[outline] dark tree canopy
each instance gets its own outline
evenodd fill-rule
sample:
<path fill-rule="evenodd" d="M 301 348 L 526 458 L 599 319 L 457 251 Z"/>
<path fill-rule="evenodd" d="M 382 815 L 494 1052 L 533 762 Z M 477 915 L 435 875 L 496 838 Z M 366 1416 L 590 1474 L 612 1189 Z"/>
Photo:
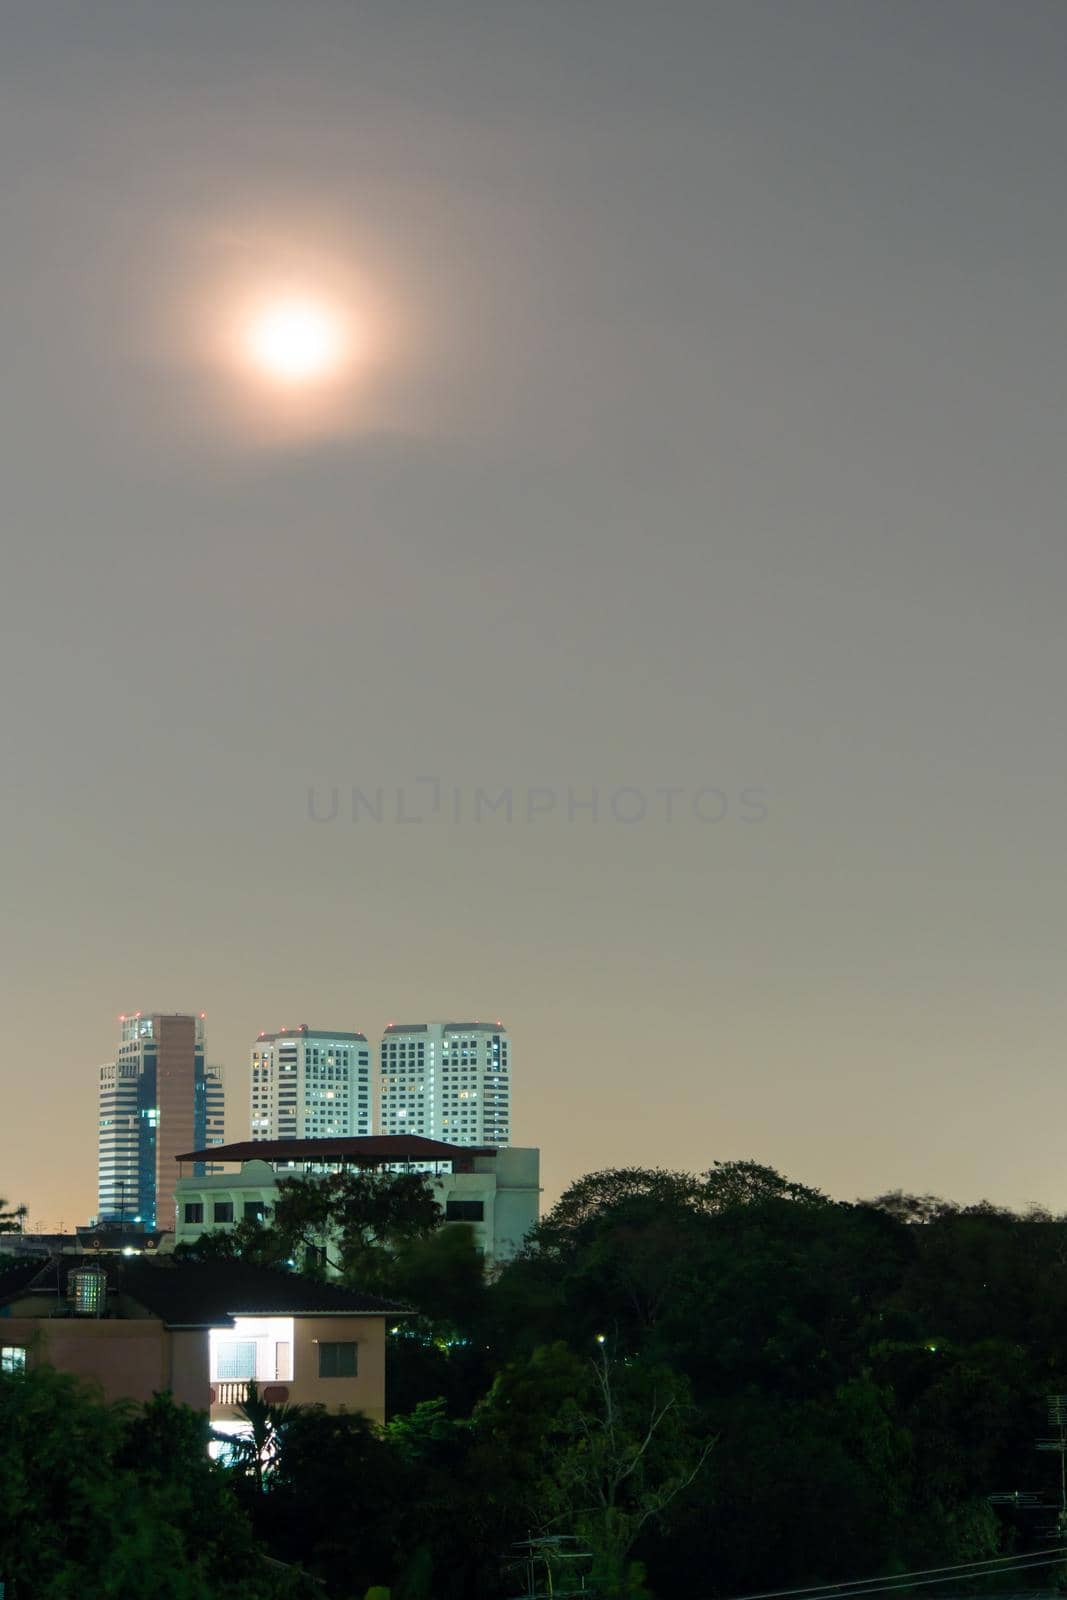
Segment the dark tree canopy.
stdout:
<path fill-rule="evenodd" d="M 0 1234 L 13 1234 L 22 1232 L 28 1211 L 26 1205 L 19 1205 L 11 1209 L 6 1198 L 0 1197 Z"/>
<path fill-rule="evenodd" d="M 441 1210 L 421 1174 L 414 1172 L 393 1172 L 355 1169 L 316 1178 L 283 1180 L 272 1218 L 272 1226 L 292 1254 L 303 1258 L 308 1251 L 323 1258 L 345 1278 L 367 1286 L 380 1283 L 388 1277 L 389 1267 L 397 1252 L 430 1235 L 441 1221 Z"/>
<path fill-rule="evenodd" d="M 1024 1213 L 898 1193 L 847 1205 L 752 1161 L 725 1161 L 697 1175 L 638 1168 L 593 1173 L 570 1186 L 517 1259 L 487 1276 L 469 1226 L 444 1224 L 418 1176 L 342 1174 L 332 1185 L 286 1184 L 275 1218 L 200 1240 L 195 1249 L 287 1261 L 323 1239 L 339 1271 L 412 1307 L 387 1336 L 387 1424 L 250 1400 L 251 1439 L 224 1472 L 203 1459 L 203 1421 L 161 1399 L 136 1416 L 105 1408 L 56 1375 L 5 1380 L 0 1417 L 0 1553 L 59 1506 L 65 1534 L 58 1547 L 16 1556 L 22 1592 L 60 1600 L 73 1570 L 108 1573 L 95 1593 L 137 1595 L 141 1570 L 163 1566 L 162 1600 L 243 1600 L 253 1571 L 258 1595 L 312 1578 L 324 1600 L 353 1600 L 377 1589 L 401 1600 L 502 1600 L 521 1591 L 515 1546 L 527 1539 L 570 1539 L 597 1600 L 709 1597 L 848 1580 L 1041 1548 L 1044 1522 L 990 1502 L 990 1494 L 1021 1489 L 1045 1498 L 1051 1527 L 1059 1490 L 1056 1458 L 1033 1447 L 1046 1428 L 1046 1394 L 1067 1392 L 1067 1220 L 1033 1207 Z M 287 1566 L 263 1567 L 263 1550 Z"/>
<path fill-rule="evenodd" d="M 0 1377 L 0 1569 L 12 1600 L 65 1600 L 78 1593 L 116 1599 L 155 1595 L 164 1600 L 296 1600 L 307 1593 L 304 1583 L 264 1560 L 223 1472 L 207 1459 L 207 1419 L 161 1396 L 143 1410 L 106 1404 L 72 1377 L 43 1366 L 22 1375 Z"/>

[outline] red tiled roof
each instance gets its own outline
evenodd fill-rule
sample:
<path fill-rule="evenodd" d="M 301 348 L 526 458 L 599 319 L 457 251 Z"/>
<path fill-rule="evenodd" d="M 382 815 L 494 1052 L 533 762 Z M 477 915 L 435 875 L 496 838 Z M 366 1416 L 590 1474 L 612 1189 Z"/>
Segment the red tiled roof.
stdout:
<path fill-rule="evenodd" d="M 423 1162 L 451 1160 L 475 1154 L 495 1154 L 495 1148 L 458 1146 L 415 1135 L 400 1134 L 359 1137 L 315 1138 L 248 1141 L 208 1147 L 179 1155 L 178 1161 L 219 1162 L 244 1162 L 258 1159 L 268 1162 L 319 1162 L 342 1161 L 357 1164 L 375 1165 L 387 1162 Z"/>

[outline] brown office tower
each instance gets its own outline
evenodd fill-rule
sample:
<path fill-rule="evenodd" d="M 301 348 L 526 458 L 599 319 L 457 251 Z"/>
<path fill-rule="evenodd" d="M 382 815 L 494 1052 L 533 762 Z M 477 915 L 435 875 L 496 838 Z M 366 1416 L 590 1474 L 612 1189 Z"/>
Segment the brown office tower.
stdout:
<path fill-rule="evenodd" d="M 195 1109 L 197 1072 L 195 1018 L 187 1015 L 167 1015 L 152 1018 L 156 1028 L 157 1116 L 155 1160 L 156 1228 L 173 1230 L 175 1225 L 174 1186 L 178 1175 L 177 1155 L 196 1147 Z"/>
<path fill-rule="evenodd" d="M 224 1093 L 221 1067 L 206 1066 L 203 1015 L 137 1013 L 120 1017 L 121 1032 L 118 1059 L 100 1069 L 99 1164 L 99 1219 L 173 1231 L 175 1224 L 174 1186 L 178 1175 L 177 1154 L 224 1140 Z"/>

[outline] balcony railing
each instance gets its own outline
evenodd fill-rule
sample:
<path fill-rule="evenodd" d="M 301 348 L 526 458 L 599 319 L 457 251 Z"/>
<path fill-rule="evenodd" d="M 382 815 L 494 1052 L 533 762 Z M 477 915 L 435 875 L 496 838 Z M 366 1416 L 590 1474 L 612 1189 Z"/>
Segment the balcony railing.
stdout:
<path fill-rule="evenodd" d="M 225 1406 L 236 1406 L 244 1404 L 248 1397 L 249 1385 L 248 1379 L 239 1381 L 218 1381 L 213 1384 L 215 1396 L 215 1403 Z"/>

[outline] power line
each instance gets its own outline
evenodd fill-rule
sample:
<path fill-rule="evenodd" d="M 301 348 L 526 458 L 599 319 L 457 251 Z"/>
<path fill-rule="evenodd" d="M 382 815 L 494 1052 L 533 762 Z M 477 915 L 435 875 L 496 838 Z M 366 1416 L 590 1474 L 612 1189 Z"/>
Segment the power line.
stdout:
<path fill-rule="evenodd" d="M 766 1591 L 739 1597 L 739 1600 L 776 1600 L 780 1596 L 791 1596 L 821 1593 L 843 1589 L 852 1590 L 868 1584 L 897 1583 L 907 1579 L 942 1573 L 953 1573 L 971 1571 L 978 1568 L 1067 1553 L 1067 1546 L 1050 1548 L 1040 1551 L 1001 1556 L 925 1569 L 913 1569 L 901 1573 L 878 1575 L 870 1578 L 843 1580 L 836 1584 L 829 1583 L 777 1591 Z"/>
<path fill-rule="evenodd" d="M 883 1593 L 895 1588 L 911 1586 L 911 1580 L 924 1579 L 928 1582 L 947 1582 L 961 1575 L 984 1576 L 1003 1571 L 1023 1570 L 1025 1566 L 1051 1565 L 1067 1554 L 1067 1546 L 1013 1556 L 1004 1556 L 958 1564 L 861 1579 L 842 1580 L 838 1583 L 774 1591 L 764 1591 L 735 1598 L 735 1600 L 785 1600 L 794 1596 L 831 1596 L 838 1600 L 845 1595 Z M 936 1577 L 932 1575 L 948 1573 L 950 1577 Z M 872 1589 L 867 1585 L 883 1585 Z"/>
<path fill-rule="evenodd" d="M 833 1591 L 836 1600 L 849 1600 L 849 1596 L 879 1595 L 927 1585 L 959 1582 L 959 1574 L 953 1574 L 946 1577 L 926 1578 L 915 1582 L 911 1580 L 878 1588 L 866 1588 L 855 1590 Z M 1021 1562 L 1010 1566 L 989 1569 L 979 1572 L 972 1572 L 970 1576 L 976 1578 L 1000 1576 L 1003 1572 L 1009 1575 L 1026 1570 L 1044 1568 L 1061 1564 L 1063 1560 L 1062 1554 L 1047 1559 Z"/>

